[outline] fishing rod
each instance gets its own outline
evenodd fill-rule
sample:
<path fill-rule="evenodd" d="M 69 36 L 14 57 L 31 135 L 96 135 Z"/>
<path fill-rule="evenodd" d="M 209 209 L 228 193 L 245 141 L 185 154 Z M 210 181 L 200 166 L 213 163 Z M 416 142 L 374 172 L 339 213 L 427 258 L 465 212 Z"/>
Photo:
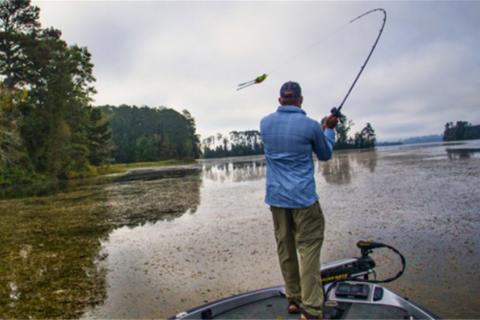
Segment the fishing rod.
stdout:
<path fill-rule="evenodd" d="M 360 76 L 364 70 L 374 51 L 383 32 L 386 22 L 387 14 L 385 9 L 381 8 L 377 8 L 368 11 L 364 13 L 349 21 L 346 25 L 350 24 L 364 17 L 365 16 L 378 11 L 383 13 L 383 22 L 376 39 L 366 59 L 361 67 L 359 72 L 356 76 L 354 80 L 343 99 L 338 107 L 331 108 L 331 114 L 341 119 L 345 117 L 341 112 L 341 110 L 346 101 L 357 82 Z M 250 81 L 239 84 L 237 88 L 237 91 L 245 88 L 255 84 L 259 84 L 263 82 L 267 78 L 268 74 L 265 73 L 261 75 Z"/>
<path fill-rule="evenodd" d="M 331 114 L 340 119 L 345 117 L 341 112 L 342 107 L 352 91 L 360 76 L 364 70 L 374 51 L 383 32 L 385 26 L 387 15 L 386 10 L 382 8 L 377 8 L 368 11 L 351 20 L 349 23 L 353 23 L 355 21 L 360 19 L 365 16 L 374 12 L 378 11 L 383 13 L 383 22 L 376 39 L 366 59 L 361 67 L 359 72 L 356 76 L 354 80 L 343 99 L 338 107 L 331 108 Z"/>

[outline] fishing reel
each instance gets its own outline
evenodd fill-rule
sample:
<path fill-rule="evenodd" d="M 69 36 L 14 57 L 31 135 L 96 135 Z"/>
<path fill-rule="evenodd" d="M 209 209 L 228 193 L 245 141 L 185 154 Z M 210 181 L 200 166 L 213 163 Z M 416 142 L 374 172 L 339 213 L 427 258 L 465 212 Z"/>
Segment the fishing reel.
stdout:
<path fill-rule="evenodd" d="M 345 117 L 344 114 L 342 114 L 340 110 L 341 110 L 341 106 L 340 108 L 334 107 L 331 110 L 331 115 L 332 115 L 336 117 L 340 120 L 344 118 Z"/>
<path fill-rule="evenodd" d="M 342 124 L 346 121 L 346 117 L 341 111 L 342 106 L 338 107 L 333 107 L 330 112 L 331 112 L 331 115 L 337 118 L 339 122 L 343 123 Z"/>

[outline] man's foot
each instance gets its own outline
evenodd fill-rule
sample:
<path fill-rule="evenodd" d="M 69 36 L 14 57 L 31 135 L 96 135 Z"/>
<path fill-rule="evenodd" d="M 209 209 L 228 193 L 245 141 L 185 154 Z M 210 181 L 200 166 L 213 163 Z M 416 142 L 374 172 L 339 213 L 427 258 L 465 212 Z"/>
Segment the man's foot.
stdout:
<path fill-rule="evenodd" d="M 304 310 L 302 310 L 301 313 L 300 320 L 304 320 L 317 319 L 322 319 L 322 316 L 315 316 L 309 313 Z"/>
<path fill-rule="evenodd" d="M 289 299 L 288 302 L 288 313 L 291 314 L 296 314 L 300 312 L 300 308 L 296 300 L 293 299 Z"/>

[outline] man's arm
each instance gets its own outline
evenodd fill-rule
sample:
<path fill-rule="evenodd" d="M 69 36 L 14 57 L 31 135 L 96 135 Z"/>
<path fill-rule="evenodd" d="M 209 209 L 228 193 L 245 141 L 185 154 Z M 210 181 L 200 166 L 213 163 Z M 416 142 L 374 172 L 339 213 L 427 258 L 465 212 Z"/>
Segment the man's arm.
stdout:
<path fill-rule="evenodd" d="M 324 125 L 322 126 L 317 123 L 314 129 L 313 149 L 319 160 L 324 161 L 328 161 L 331 157 L 333 152 L 333 148 L 335 141 L 335 131 L 333 130 L 338 122 L 338 118 L 331 116 L 324 120 Z"/>

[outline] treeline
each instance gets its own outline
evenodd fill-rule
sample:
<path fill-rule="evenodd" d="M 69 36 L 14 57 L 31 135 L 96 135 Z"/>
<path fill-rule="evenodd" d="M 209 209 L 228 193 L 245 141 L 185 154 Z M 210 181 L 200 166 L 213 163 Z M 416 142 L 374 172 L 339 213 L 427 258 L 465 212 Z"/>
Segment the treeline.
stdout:
<path fill-rule="evenodd" d="M 438 142 L 442 141 L 443 136 L 438 134 L 433 134 L 431 135 L 419 136 L 411 137 L 394 141 L 388 141 L 376 142 L 376 146 L 392 146 L 401 145 L 416 144 L 427 143 Z"/>
<path fill-rule="evenodd" d="M 53 28 L 42 28 L 39 19 L 40 8 L 30 5 L 30 0 L 0 0 L 0 197 L 7 188 L 40 185 L 56 180 L 95 175 L 98 166 L 115 162 L 151 161 L 167 159 L 190 159 L 200 157 L 199 139 L 195 131 L 195 121 L 186 109 L 181 113 L 165 108 L 158 109 L 123 106 L 116 108 L 112 106 L 92 107 L 92 96 L 95 92 L 91 56 L 87 48 L 67 44 L 61 37 L 61 32 Z"/>
<path fill-rule="evenodd" d="M 449 122 L 445 124 L 445 129 L 443 135 L 443 140 L 446 141 L 459 140 L 480 139 L 480 125 L 473 126 L 470 122 L 464 121 L 458 121 L 454 124 L 453 122 Z"/>
<path fill-rule="evenodd" d="M 185 110 L 181 113 L 165 107 L 157 108 L 141 107 L 122 105 L 118 107 L 110 106 L 103 106 L 98 108 L 109 118 L 109 127 L 111 131 L 112 141 L 112 161 L 122 163 L 165 160 L 170 159 L 194 159 L 200 157 L 200 152 L 199 137 L 196 133 L 196 128 L 195 121 L 189 112 Z"/>
<path fill-rule="evenodd" d="M 349 120 L 344 116 L 338 124 L 336 128 L 336 141 L 334 147 L 335 150 L 344 149 L 350 149 L 371 148 L 375 147 L 376 143 L 376 135 L 374 130 L 370 123 L 366 123 L 365 127 L 360 130 L 361 131 L 355 133 L 352 138 L 349 134 L 351 128 L 354 124 L 352 120 Z"/>
<path fill-rule="evenodd" d="M 233 131 L 226 135 L 219 134 L 211 136 L 202 140 L 202 149 L 204 158 L 226 157 L 263 154 L 263 144 L 261 138 L 260 132 L 256 130 L 251 130 L 247 131 Z M 370 123 L 367 123 L 365 127 L 359 132 L 355 133 L 353 137 L 348 136 L 353 124 L 353 122 L 345 117 L 336 127 L 336 141 L 333 149 L 346 149 L 369 148 L 375 147 L 376 141 L 376 134 Z"/>
<path fill-rule="evenodd" d="M 94 93 L 91 56 L 87 49 L 74 45 L 68 45 L 61 37 L 61 32 L 53 28 L 42 28 L 39 21 L 39 9 L 26 0 L 0 1 L 0 108 L 1 124 L 0 147 L 0 186 L 9 182 L 26 183 L 38 177 L 51 178 L 65 178 L 88 169 L 89 163 L 102 163 L 102 141 L 93 142 L 92 137 L 98 138 L 97 131 L 101 125 L 102 117 L 90 106 L 92 93 Z"/>
<path fill-rule="evenodd" d="M 263 144 L 261 140 L 260 132 L 256 130 L 249 130 L 247 131 L 233 131 L 226 135 L 219 134 L 203 139 L 202 144 L 203 157 L 206 158 L 227 157 L 253 155 L 263 154 Z"/>

